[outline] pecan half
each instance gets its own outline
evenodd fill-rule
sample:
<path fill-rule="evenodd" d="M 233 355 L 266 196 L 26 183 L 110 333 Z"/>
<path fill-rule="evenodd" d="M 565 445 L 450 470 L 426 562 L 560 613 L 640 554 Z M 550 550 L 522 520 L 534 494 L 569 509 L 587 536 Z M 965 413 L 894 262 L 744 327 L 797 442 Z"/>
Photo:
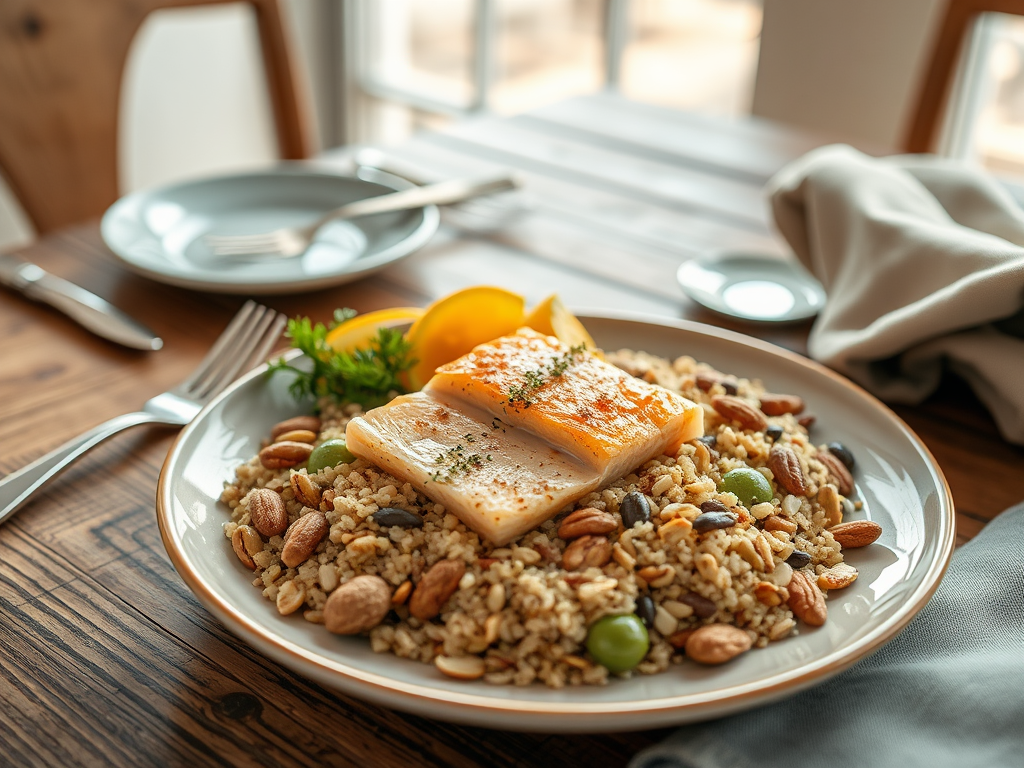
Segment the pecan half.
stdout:
<path fill-rule="evenodd" d="M 291 441 L 283 441 L 266 446 L 259 453 L 259 460 L 266 469 L 278 469 L 294 467 L 307 461 L 313 450 L 313 444 Z"/>
<path fill-rule="evenodd" d="M 745 429 L 759 431 L 764 431 L 768 425 L 767 419 L 763 413 L 748 402 L 738 397 L 727 395 L 720 395 L 712 398 L 711 405 L 717 413 L 727 420 L 737 422 Z"/>
<path fill-rule="evenodd" d="M 800 461 L 795 452 L 788 446 L 781 444 L 775 444 L 771 449 L 767 463 L 767 467 L 771 470 L 776 481 L 780 485 L 790 494 L 797 496 L 806 496 L 808 492 L 806 481 L 801 466 Z"/>
<path fill-rule="evenodd" d="M 589 507 L 576 510 L 562 520 L 558 530 L 558 536 L 566 540 L 588 535 L 602 535 L 617 530 L 618 522 L 613 515 L 598 509 Z"/>
<path fill-rule="evenodd" d="M 251 570 L 256 570 L 256 564 L 251 556 L 262 550 L 263 543 L 255 529 L 244 525 L 236 528 L 232 535 L 231 541 L 233 550 L 244 566 Z"/>
<path fill-rule="evenodd" d="M 852 475 L 839 458 L 827 451 L 820 451 L 815 457 L 823 464 L 830 475 L 834 479 L 839 492 L 844 496 L 849 496 L 853 493 L 854 487 L 854 483 Z"/>
<path fill-rule="evenodd" d="M 571 571 L 586 567 L 602 567 L 609 562 L 612 554 L 612 544 L 608 539 L 602 536 L 585 535 L 572 541 L 562 555 L 562 567 Z"/>
<path fill-rule="evenodd" d="M 827 607 L 822 593 L 810 575 L 803 571 L 795 570 L 787 587 L 790 593 L 787 603 L 789 607 L 798 618 L 810 626 L 820 626 L 824 624 L 827 618 Z"/>
<path fill-rule="evenodd" d="M 766 414 L 772 416 L 777 416 L 785 414 L 800 414 L 804 409 L 805 405 L 804 401 L 801 397 L 794 395 L 765 393 L 760 396 L 760 409 Z"/>
<path fill-rule="evenodd" d="M 409 601 L 410 614 L 421 621 L 426 621 L 439 615 L 443 606 L 455 592 L 466 569 L 465 563 L 459 560 L 441 560 L 436 563 L 422 576 Z"/>
<path fill-rule="evenodd" d="M 295 498 L 303 505 L 314 509 L 319 508 L 322 495 L 322 490 L 319 484 L 305 473 L 300 472 L 291 474 L 290 482 Z"/>

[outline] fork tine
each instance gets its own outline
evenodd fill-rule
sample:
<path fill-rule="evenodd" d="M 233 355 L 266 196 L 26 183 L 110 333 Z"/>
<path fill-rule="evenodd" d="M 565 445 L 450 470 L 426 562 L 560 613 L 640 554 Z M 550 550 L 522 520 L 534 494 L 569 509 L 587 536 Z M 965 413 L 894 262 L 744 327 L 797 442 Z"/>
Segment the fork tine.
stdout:
<path fill-rule="evenodd" d="M 247 325 L 237 337 L 231 347 L 222 354 L 218 365 L 211 368 L 207 375 L 194 385 L 193 397 L 205 400 L 222 389 L 236 378 L 246 364 L 253 356 L 254 351 L 266 343 L 265 337 L 279 322 L 281 315 L 275 311 L 261 305 L 257 305 L 257 314 L 251 317 Z"/>
<path fill-rule="evenodd" d="M 188 377 L 178 385 L 177 389 L 184 391 L 190 389 L 199 381 L 207 376 L 212 368 L 220 364 L 223 353 L 229 346 L 234 344 L 236 336 L 241 333 L 248 325 L 253 315 L 258 309 L 263 309 L 254 301 L 248 300 L 239 310 L 231 321 L 211 347 L 202 360 Z"/>
<path fill-rule="evenodd" d="M 208 392 L 202 396 L 207 398 L 217 394 L 236 379 L 239 374 L 263 362 L 267 353 L 279 338 L 287 320 L 286 316 L 269 309 L 261 322 L 257 332 L 250 335 L 243 346 L 239 346 L 237 353 L 218 379 L 210 382 Z"/>

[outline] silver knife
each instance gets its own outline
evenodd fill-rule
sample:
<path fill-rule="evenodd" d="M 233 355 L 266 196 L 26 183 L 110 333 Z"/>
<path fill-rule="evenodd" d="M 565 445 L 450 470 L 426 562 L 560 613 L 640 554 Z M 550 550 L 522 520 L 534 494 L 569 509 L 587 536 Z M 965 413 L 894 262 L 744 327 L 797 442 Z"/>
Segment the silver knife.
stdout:
<path fill-rule="evenodd" d="M 158 350 L 163 346 L 163 341 L 150 330 L 102 298 L 68 281 L 47 272 L 36 265 L 11 255 L 0 254 L 0 283 L 20 292 L 30 299 L 46 303 L 63 312 L 97 335 L 133 349 Z"/>

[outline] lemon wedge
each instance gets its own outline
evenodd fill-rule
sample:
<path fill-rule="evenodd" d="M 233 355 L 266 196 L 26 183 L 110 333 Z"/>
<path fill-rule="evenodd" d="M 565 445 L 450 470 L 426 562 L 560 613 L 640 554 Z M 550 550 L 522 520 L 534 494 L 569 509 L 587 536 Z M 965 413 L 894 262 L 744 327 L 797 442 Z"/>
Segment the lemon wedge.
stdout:
<path fill-rule="evenodd" d="M 334 351 L 350 353 L 361 348 L 365 349 L 381 328 L 395 328 L 413 324 L 423 316 L 424 312 L 423 308 L 407 307 L 399 307 L 379 310 L 356 316 L 333 328 L 326 336 L 326 342 Z"/>
<path fill-rule="evenodd" d="M 408 331 L 407 338 L 412 346 L 411 355 L 418 361 L 408 373 L 409 389 L 420 390 L 432 376 L 437 368 L 466 354 L 478 345 L 514 332 L 524 324 L 524 312 L 525 302 L 522 296 L 500 288 L 488 286 L 475 286 L 451 294 L 430 305 Z"/>
<path fill-rule="evenodd" d="M 552 294 L 534 308 L 525 319 L 525 325 L 541 333 L 554 336 L 569 346 L 586 345 L 586 349 L 592 352 L 596 350 L 596 344 L 581 322 L 566 307 L 556 294 Z"/>

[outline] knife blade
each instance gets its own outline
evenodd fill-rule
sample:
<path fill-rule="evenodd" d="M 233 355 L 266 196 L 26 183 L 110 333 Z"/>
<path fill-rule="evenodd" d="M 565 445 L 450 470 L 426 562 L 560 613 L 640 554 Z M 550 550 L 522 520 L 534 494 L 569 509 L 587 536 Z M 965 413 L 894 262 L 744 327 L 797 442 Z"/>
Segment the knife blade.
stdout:
<path fill-rule="evenodd" d="M 163 345 L 163 341 L 146 327 L 100 297 L 64 279 L 51 274 L 34 264 L 11 255 L 0 254 L 0 283 L 16 290 L 32 300 L 43 302 L 61 311 L 95 334 L 130 348 L 145 350 L 159 350 Z"/>

